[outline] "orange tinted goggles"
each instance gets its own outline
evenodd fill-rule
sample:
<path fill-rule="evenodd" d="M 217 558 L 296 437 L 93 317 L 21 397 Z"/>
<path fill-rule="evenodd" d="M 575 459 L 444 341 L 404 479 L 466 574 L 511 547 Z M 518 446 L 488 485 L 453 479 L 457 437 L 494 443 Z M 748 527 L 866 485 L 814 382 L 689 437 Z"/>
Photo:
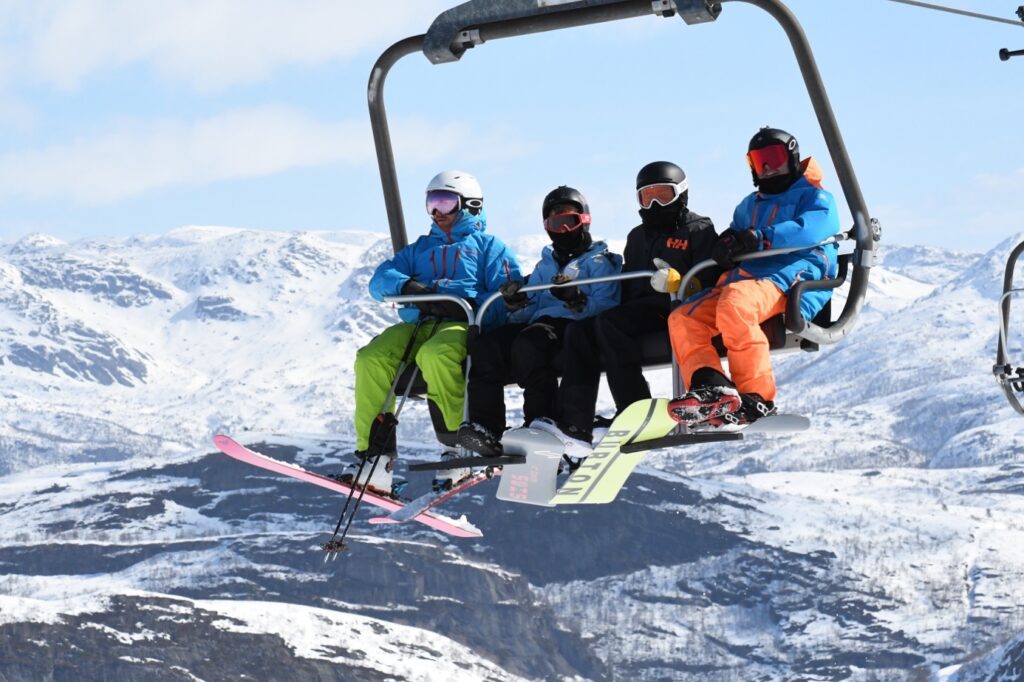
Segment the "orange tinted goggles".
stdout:
<path fill-rule="evenodd" d="M 747 157 L 749 165 L 759 178 L 767 178 L 788 172 L 789 154 L 785 145 L 775 144 L 766 147 L 749 151 Z"/>
<path fill-rule="evenodd" d="M 679 183 L 658 183 L 645 186 L 638 189 L 637 192 L 638 201 L 641 207 L 648 210 L 655 202 L 662 206 L 666 206 L 676 200 L 687 188 L 687 182 L 685 179 Z"/>

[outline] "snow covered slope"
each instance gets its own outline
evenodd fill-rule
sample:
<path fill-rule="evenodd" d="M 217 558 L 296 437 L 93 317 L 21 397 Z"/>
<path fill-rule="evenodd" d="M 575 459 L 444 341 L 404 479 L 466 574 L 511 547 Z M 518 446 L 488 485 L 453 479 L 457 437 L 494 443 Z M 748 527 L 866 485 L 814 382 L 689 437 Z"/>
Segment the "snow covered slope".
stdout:
<path fill-rule="evenodd" d="M 882 246 L 863 317 L 851 337 L 837 346 L 776 358 L 782 409 L 811 416 L 815 429 L 805 434 L 651 453 L 616 504 L 586 509 L 536 509 L 495 501 L 491 483 L 451 502 L 450 513 L 467 514 L 486 536 L 466 545 L 413 526 L 372 527 L 360 520 L 352 553 L 325 567 L 316 548 L 339 511 L 338 497 L 210 454 L 209 436 L 222 429 L 268 453 L 321 471 L 337 468 L 351 449 L 352 363 L 356 349 L 397 316 L 366 296 L 366 281 L 391 246 L 381 235 L 366 233 L 273 233 L 193 226 L 155 237 L 67 244 L 39 235 L 0 247 L 0 474 L 0 674 L 12 679 L 52 675 L 121 678 L 180 669 L 203 679 L 247 674 L 277 660 L 274 676 L 362 677 L 432 679 L 679 679 L 691 680 L 896 679 L 989 680 L 1019 659 L 1024 620 L 1023 564 L 1024 421 L 1009 409 L 991 374 L 1003 267 L 1018 234 L 982 254 Z M 401 449 L 407 461 L 436 457 L 424 405 L 415 401 L 401 420 Z M 65 652 L 101 646 L 111 655 L 89 663 Z M 655 394 L 668 395 L 668 374 L 651 374 Z M 512 245 L 527 261 L 538 245 L 526 241 Z M 358 645 L 343 635 L 357 627 L 369 638 Z M 514 424 L 519 392 L 508 391 Z M 422 476 L 411 476 L 414 494 L 426 484 Z"/>

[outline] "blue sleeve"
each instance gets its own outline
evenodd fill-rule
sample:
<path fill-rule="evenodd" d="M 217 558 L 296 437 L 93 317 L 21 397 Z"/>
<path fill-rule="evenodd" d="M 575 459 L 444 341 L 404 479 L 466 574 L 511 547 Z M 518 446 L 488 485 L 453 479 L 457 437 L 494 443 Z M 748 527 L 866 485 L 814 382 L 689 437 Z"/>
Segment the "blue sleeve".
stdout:
<path fill-rule="evenodd" d="M 761 229 L 761 242 L 764 249 L 812 246 L 838 233 L 840 229 L 837 207 L 831 194 L 823 190 L 816 190 L 805 199 L 801 198 L 804 205 L 794 218 Z"/>
<path fill-rule="evenodd" d="M 414 266 L 419 239 L 399 251 L 394 257 L 383 262 L 379 265 L 371 278 L 368 286 L 370 295 L 376 300 L 381 301 L 387 296 L 395 296 L 399 295 L 404 284 L 408 281 L 415 270 Z"/>
<path fill-rule="evenodd" d="M 502 241 L 493 237 L 487 247 L 486 259 L 483 270 L 478 276 L 480 291 L 475 300 L 478 306 L 498 290 L 501 285 L 507 282 L 515 280 L 522 280 L 522 272 L 515 256 Z M 488 310 L 484 324 L 502 324 L 507 317 L 505 307 L 499 302 L 494 302 Z"/>
<path fill-rule="evenodd" d="M 599 284 L 585 285 L 580 289 L 587 295 L 587 301 L 583 310 L 573 317 L 580 319 L 593 316 L 605 310 L 616 306 L 620 303 L 621 295 L 621 282 L 616 281 Z M 618 254 L 604 253 L 595 256 L 587 261 L 586 271 L 580 278 L 594 278 L 618 274 L 622 267 L 622 259 Z"/>
<path fill-rule="evenodd" d="M 752 216 L 749 207 L 751 198 L 747 197 L 737 205 L 734 210 L 733 217 L 728 229 L 733 230 L 742 230 L 752 226 Z"/>

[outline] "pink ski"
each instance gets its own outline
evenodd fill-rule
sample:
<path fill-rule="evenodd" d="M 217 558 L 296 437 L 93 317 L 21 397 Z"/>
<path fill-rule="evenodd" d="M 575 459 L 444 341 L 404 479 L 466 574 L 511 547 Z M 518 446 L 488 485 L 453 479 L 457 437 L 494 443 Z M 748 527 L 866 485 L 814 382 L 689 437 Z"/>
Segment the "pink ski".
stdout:
<path fill-rule="evenodd" d="M 344 483 L 306 470 L 296 465 L 271 458 L 248 449 L 227 436 L 217 435 L 212 438 L 215 446 L 223 453 L 235 459 L 260 468 L 301 480 L 347 495 L 353 489 Z M 425 511 L 415 516 L 415 520 L 431 528 L 456 537 L 482 537 L 482 532 L 463 517 L 457 520 L 438 514 Z M 402 502 L 366 491 L 363 497 L 363 501 L 393 513 L 401 509 L 405 506 Z"/>

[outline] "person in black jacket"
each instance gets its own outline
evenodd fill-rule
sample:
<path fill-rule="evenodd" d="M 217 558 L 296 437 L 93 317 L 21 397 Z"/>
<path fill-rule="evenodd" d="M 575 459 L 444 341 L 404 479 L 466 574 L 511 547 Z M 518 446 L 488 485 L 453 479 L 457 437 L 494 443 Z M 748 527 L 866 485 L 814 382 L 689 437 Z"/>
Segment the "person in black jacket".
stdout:
<path fill-rule="evenodd" d="M 684 274 L 696 263 L 709 258 L 717 237 L 712 220 L 688 210 L 688 180 L 679 165 L 657 160 L 642 167 L 635 178 L 641 223 L 629 233 L 624 251 L 623 273 L 656 269 L 660 272 L 652 278 L 623 280 L 621 304 L 594 317 L 572 323 L 566 330 L 559 400 L 561 414 L 533 421 L 530 426 L 550 432 L 564 443 L 567 456 L 577 458 L 589 455 L 592 447 L 596 403 L 602 369 L 605 373 L 618 413 L 637 400 L 652 398 L 650 390 L 642 372 L 642 357 L 636 340 L 641 335 L 655 331 L 667 332 L 667 319 L 671 309 L 671 299 L 664 281 L 655 281 L 671 269 Z M 714 284 L 720 272 L 716 267 L 702 272 L 687 285 L 686 297 Z"/>

